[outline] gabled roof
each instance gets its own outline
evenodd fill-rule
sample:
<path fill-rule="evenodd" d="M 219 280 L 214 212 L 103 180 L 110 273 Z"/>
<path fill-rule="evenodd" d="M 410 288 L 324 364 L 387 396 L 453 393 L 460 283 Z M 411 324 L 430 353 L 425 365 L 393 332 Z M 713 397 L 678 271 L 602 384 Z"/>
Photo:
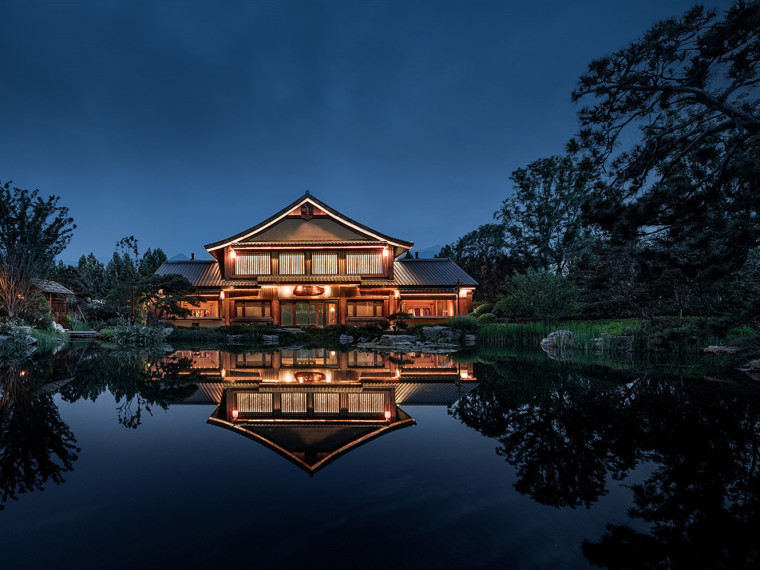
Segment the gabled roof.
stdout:
<path fill-rule="evenodd" d="M 156 275 L 164 275 L 177 274 L 187 278 L 195 287 L 219 287 L 228 285 L 249 286 L 257 286 L 257 280 L 247 280 L 237 279 L 233 281 L 222 279 L 218 263 L 213 260 L 192 260 L 184 261 L 164 262 L 155 272 Z"/>
<path fill-rule="evenodd" d="M 286 217 L 294 210 L 307 203 L 314 205 L 339 223 L 352 229 L 377 241 L 386 242 L 391 245 L 409 250 L 414 243 L 388 236 L 348 217 L 319 200 L 308 192 L 272 216 L 260 223 L 225 239 L 204 245 L 209 252 L 235 243 L 239 243 L 244 241 L 249 242 L 253 236 L 265 230 Z"/>
<path fill-rule="evenodd" d="M 56 281 L 40 279 L 33 279 L 30 280 L 34 286 L 40 290 L 46 293 L 58 294 L 70 296 L 74 296 L 75 293 Z"/>

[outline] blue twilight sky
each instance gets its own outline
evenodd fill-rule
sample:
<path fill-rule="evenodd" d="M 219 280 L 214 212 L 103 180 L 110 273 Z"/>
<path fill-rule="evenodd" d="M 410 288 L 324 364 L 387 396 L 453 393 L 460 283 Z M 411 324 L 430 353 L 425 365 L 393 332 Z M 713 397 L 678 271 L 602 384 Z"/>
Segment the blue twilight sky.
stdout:
<path fill-rule="evenodd" d="M 364 223 L 423 248 L 448 243 L 490 219 L 502 200 L 511 193 L 510 172 L 533 160 L 561 152 L 578 124 L 569 93 L 589 62 L 629 43 L 660 19 L 679 14 L 695 3 L 690 0 L 460 1 L 240 1 L 0 1 L 0 181 L 61 196 L 79 226 L 63 258 L 69 262 L 92 250 L 100 258 L 109 258 L 118 239 L 131 234 L 139 238 L 141 249 L 161 247 L 171 256 L 192 251 L 203 258 L 203 244 L 227 237 L 264 219 L 309 189 L 315 196 Z M 725 10 L 731 2 L 712 0 L 705 5 Z"/>

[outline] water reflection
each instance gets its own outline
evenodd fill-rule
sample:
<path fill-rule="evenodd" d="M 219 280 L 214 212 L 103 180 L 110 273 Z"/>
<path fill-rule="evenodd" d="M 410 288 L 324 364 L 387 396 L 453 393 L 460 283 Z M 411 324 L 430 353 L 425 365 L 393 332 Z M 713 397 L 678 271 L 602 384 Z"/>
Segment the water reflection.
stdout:
<path fill-rule="evenodd" d="M 520 516 L 537 517 L 530 524 L 560 528 L 565 514 L 587 513 L 602 520 L 597 529 L 569 546 L 595 565 L 610 567 L 744 567 L 758 561 L 756 529 L 760 527 L 760 481 L 758 459 L 760 444 L 760 391 L 756 385 L 720 382 L 597 366 L 550 362 L 542 355 L 481 354 L 476 364 L 449 355 L 346 352 L 323 349 L 286 350 L 260 353 L 207 350 L 180 351 L 171 355 L 114 351 L 94 345 L 60 354 L 0 363 L 0 504 L 58 482 L 77 465 L 77 439 L 56 406 L 56 393 L 64 402 L 84 404 L 110 392 L 116 401 L 112 419 L 130 429 L 153 430 L 145 414 L 203 402 L 211 407 L 190 422 L 213 424 L 209 431 L 234 439 L 239 434 L 272 450 L 312 474 L 366 442 L 415 423 L 408 410 L 424 420 L 420 405 L 446 406 L 453 419 L 493 439 L 482 465 L 489 466 L 493 447 L 504 460 L 494 467 L 497 477 L 516 477 L 515 491 L 548 508 L 539 514 L 523 505 Z M 600 502 L 607 496 L 627 508 L 627 520 L 609 520 Z M 399 453 L 422 453 L 406 439 L 399 434 Z M 415 501 L 400 489 L 397 496 L 406 508 L 415 509 Z M 445 439 L 451 457 L 456 457 L 461 440 Z M 633 493 L 609 493 L 623 484 Z M 318 477 L 314 484 L 328 482 L 331 477 Z M 78 406 L 68 406 L 68 413 L 77 414 Z M 498 488 L 482 490 L 484 498 Z M 444 467 L 440 474 L 442 481 L 449 475 Z M 116 430 L 131 437 L 132 431 Z"/>
<path fill-rule="evenodd" d="M 195 402 L 205 399 L 219 405 L 208 420 L 211 425 L 223 427 L 260 443 L 280 454 L 312 475 L 332 461 L 361 445 L 392 431 L 413 425 L 415 420 L 398 406 L 404 403 L 450 405 L 476 386 L 472 363 L 457 363 L 447 354 L 424 354 L 398 355 L 356 351 L 343 352 L 326 349 L 285 349 L 267 353 L 234 353 L 219 351 L 178 352 L 174 356 L 190 361 L 188 373 L 201 374 L 207 382 L 199 383 Z"/>
<path fill-rule="evenodd" d="M 0 511 L 8 500 L 17 500 L 19 495 L 37 490 L 41 492 L 48 482 L 59 484 L 64 482 L 64 474 L 72 470 L 79 453 L 74 435 L 68 426 L 61 418 L 53 397 L 57 389 L 71 381 L 66 359 L 46 355 L 33 360 L 24 358 L 14 362 L 0 363 Z"/>
<path fill-rule="evenodd" d="M 583 553 L 592 564 L 609 567 L 743 567 L 759 556 L 755 529 L 760 528 L 760 481 L 758 461 L 760 438 L 760 395 L 756 386 L 663 376 L 656 377 L 588 368 L 580 372 L 576 368 L 554 364 L 538 365 L 498 359 L 490 365 L 478 367 L 481 388 L 462 397 L 452 412 L 458 419 L 500 442 L 496 452 L 515 468 L 518 478 L 515 489 L 541 503 L 556 507 L 590 507 L 608 492 L 609 480 L 625 480 L 637 466 L 647 465 L 651 471 L 644 481 L 632 484 L 634 504 L 629 510 L 629 524 L 609 524 L 602 539 L 584 541 Z"/>

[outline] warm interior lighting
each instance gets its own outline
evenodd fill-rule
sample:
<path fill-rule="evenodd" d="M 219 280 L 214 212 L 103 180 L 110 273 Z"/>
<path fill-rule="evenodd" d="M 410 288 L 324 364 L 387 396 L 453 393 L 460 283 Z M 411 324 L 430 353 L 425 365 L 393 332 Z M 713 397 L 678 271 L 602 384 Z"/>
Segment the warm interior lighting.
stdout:
<path fill-rule="evenodd" d="M 335 312 L 335 308 L 334 307 L 330 307 L 330 312 Z"/>
<path fill-rule="evenodd" d="M 460 371 L 460 377 L 463 379 L 467 379 L 468 377 L 468 371 L 464 370 Z"/>
<path fill-rule="evenodd" d="M 325 374 L 318 372 L 296 372 L 295 375 L 296 380 L 301 383 L 325 382 L 327 378 Z"/>
<path fill-rule="evenodd" d="M 463 298 L 467 296 L 468 290 L 464 290 L 464 289 L 459 291 L 459 297 Z"/>
<path fill-rule="evenodd" d="M 386 410 L 384 414 L 386 420 L 390 420 L 391 416 L 391 412 L 388 410 Z"/>
<path fill-rule="evenodd" d="M 336 353 L 335 351 L 330 351 L 330 356 L 333 357 L 337 354 Z"/>
<path fill-rule="evenodd" d="M 239 413 L 237 409 L 233 409 L 235 410 L 232 410 L 232 415 L 233 419 L 237 419 L 239 414 Z"/>
<path fill-rule="evenodd" d="M 236 250 L 232 249 L 230 251 L 230 257 L 231 259 L 235 259 L 237 256 Z"/>
<path fill-rule="evenodd" d="M 298 285 L 293 289 L 293 294 L 297 296 L 315 296 L 322 295 L 325 291 L 325 287 L 315 286 L 310 286 Z"/>

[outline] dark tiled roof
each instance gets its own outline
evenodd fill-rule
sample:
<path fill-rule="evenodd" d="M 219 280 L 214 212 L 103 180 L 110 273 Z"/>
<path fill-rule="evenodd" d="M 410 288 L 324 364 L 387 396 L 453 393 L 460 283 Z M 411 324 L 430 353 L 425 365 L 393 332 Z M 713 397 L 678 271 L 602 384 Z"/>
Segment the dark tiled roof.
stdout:
<path fill-rule="evenodd" d="M 327 205 L 308 193 L 306 193 L 290 204 L 281 210 L 260 223 L 225 239 L 205 245 L 207 250 L 219 247 L 227 243 L 242 239 L 246 237 L 280 217 L 285 215 L 295 208 L 304 201 L 308 199 L 312 203 L 339 220 L 342 220 L 359 228 L 365 231 L 380 237 L 380 238 L 407 248 L 411 248 L 413 243 L 388 236 L 354 220 Z"/>
<path fill-rule="evenodd" d="M 164 275 L 177 274 L 186 278 L 194 285 L 199 287 L 214 286 L 221 286 L 223 283 L 217 262 L 213 260 L 195 260 L 193 261 L 187 261 L 165 262 L 156 270 L 156 275 Z"/>
<path fill-rule="evenodd" d="M 458 285 L 465 286 L 477 286 L 477 282 L 471 277 L 452 260 L 447 258 L 433 259 L 403 259 L 394 261 L 394 278 L 392 282 L 385 280 L 364 280 L 363 283 L 369 285 L 385 285 L 389 284 L 402 287 L 406 286 L 415 287 L 454 287 Z"/>
<path fill-rule="evenodd" d="M 450 288 L 458 286 L 476 286 L 477 282 L 449 258 L 427 259 L 395 260 L 394 265 L 394 280 L 366 278 L 361 279 L 357 276 L 342 275 L 338 276 L 259 276 L 258 280 L 225 280 L 221 278 L 218 263 L 214 260 L 166 262 L 156 271 L 157 275 L 179 274 L 185 277 L 197 287 L 244 286 L 257 286 L 259 282 L 274 283 L 316 282 L 323 283 L 361 283 L 365 285 L 428 288 Z"/>
<path fill-rule="evenodd" d="M 76 294 L 59 283 L 51 280 L 35 279 L 31 280 L 35 287 L 46 293 L 59 294 L 73 296 Z"/>

